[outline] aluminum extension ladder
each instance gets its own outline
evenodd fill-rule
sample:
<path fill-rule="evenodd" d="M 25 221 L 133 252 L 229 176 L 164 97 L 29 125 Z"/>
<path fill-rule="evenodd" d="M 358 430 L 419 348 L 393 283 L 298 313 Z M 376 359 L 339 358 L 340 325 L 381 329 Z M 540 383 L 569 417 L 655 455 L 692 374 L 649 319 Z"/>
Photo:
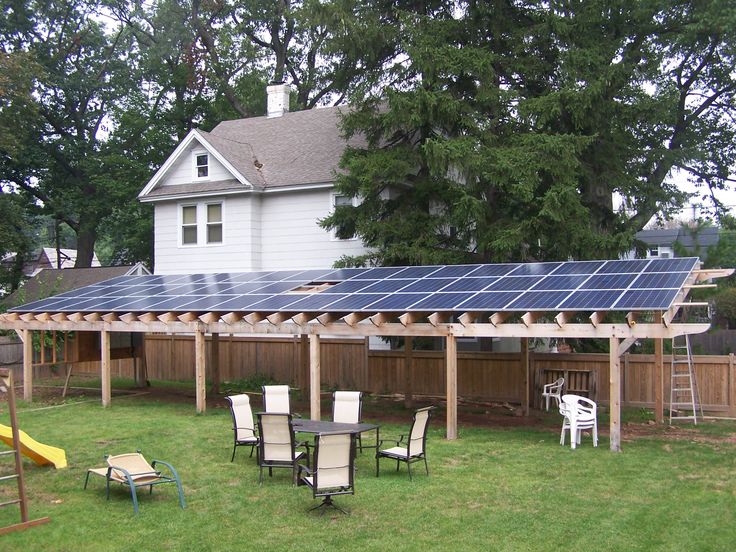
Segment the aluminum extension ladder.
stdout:
<path fill-rule="evenodd" d="M 670 424 L 675 420 L 691 420 L 697 425 L 698 410 L 702 421 L 703 417 L 702 404 L 695 374 L 689 337 L 687 334 L 672 338 L 671 383 L 669 418 Z"/>

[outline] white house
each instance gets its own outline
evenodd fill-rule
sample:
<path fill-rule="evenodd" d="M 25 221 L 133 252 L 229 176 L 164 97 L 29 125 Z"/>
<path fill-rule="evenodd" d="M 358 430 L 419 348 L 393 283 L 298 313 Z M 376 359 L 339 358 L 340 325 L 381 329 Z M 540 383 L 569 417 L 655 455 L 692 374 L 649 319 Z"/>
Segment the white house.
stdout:
<path fill-rule="evenodd" d="M 156 274 L 303 269 L 330 267 L 340 256 L 364 253 L 364 248 L 358 239 L 341 240 L 319 226 L 318 221 L 328 215 L 337 203 L 350 200 L 335 193 L 333 187 L 339 160 L 347 144 L 360 145 L 359 139 L 346 142 L 339 130 L 340 107 L 320 108 L 292 113 L 288 111 L 290 88 L 284 84 L 268 86 L 268 116 L 222 122 L 209 133 L 195 129 L 188 134 L 139 194 L 139 200 L 154 204 L 154 265 Z"/>

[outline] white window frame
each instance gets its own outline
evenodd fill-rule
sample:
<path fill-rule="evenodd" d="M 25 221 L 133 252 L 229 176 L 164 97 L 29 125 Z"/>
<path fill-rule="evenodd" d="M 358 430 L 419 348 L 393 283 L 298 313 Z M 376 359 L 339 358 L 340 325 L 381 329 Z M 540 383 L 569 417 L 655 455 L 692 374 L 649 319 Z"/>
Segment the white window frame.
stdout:
<path fill-rule="evenodd" d="M 177 205 L 178 213 L 178 244 L 181 248 L 204 247 L 217 247 L 225 245 L 225 200 L 215 200 L 217 201 L 187 202 L 183 202 Z M 183 215 L 185 207 L 196 207 L 196 219 L 197 239 L 196 243 L 184 243 L 184 228 Z M 222 231 L 222 240 L 218 242 L 208 242 L 208 229 L 211 224 L 220 224 Z M 217 223 L 210 223 L 208 220 L 208 207 L 211 205 L 220 205 L 221 220 Z M 191 224 L 187 226 L 195 226 L 195 224 Z"/>
<path fill-rule="evenodd" d="M 204 150 L 194 150 L 192 153 L 192 162 L 193 178 L 196 180 L 209 180 L 211 176 L 211 170 L 212 166 L 211 161 L 212 157 L 208 151 Z M 207 165 L 199 165 L 197 160 L 199 156 L 203 155 L 207 156 Z M 199 176 L 199 167 L 203 166 L 207 168 L 207 176 Z"/>
<path fill-rule="evenodd" d="M 647 253 L 647 257 L 650 258 L 658 258 L 660 253 L 660 246 L 656 245 L 652 245 L 648 247 Z"/>
<path fill-rule="evenodd" d="M 359 203 L 357 197 L 350 198 L 346 195 L 334 192 L 331 192 L 330 196 L 330 200 L 329 213 L 331 214 L 335 212 L 336 206 L 336 201 L 338 197 L 343 197 L 351 200 L 352 207 L 356 207 Z M 351 241 L 355 241 L 359 239 L 356 235 L 351 238 L 344 239 L 337 237 L 335 229 L 330 232 L 331 239 L 332 241 L 347 242 Z"/>

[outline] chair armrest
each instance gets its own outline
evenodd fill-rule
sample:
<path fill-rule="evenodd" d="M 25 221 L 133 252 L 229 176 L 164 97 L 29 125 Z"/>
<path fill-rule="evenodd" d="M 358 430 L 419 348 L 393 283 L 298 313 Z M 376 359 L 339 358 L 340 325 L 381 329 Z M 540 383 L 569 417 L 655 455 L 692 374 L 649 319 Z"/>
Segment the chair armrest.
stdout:
<path fill-rule="evenodd" d="M 155 468 L 157 464 L 161 464 L 165 466 L 170 472 L 172 474 L 173 478 L 178 480 L 178 474 L 172 465 L 167 462 L 159 460 L 153 460 L 151 465 Z"/>
<path fill-rule="evenodd" d="M 405 437 L 405 435 L 401 435 L 398 439 L 386 438 L 388 439 L 380 439 L 377 446 L 379 447 L 385 442 L 395 443 L 397 446 L 402 443 Z"/>

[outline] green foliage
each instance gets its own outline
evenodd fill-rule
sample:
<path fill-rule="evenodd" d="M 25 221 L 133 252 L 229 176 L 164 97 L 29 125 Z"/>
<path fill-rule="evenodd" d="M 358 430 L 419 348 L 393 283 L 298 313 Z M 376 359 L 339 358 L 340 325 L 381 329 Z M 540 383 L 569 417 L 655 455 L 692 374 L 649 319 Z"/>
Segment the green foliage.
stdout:
<path fill-rule="evenodd" d="M 356 110 L 347 116 L 343 125 L 348 136 L 364 134 L 368 144 L 347 151 L 337 185 L 341 193 L 361 199 L 358 207 L 343 206 L 322 222 L 341 236 L 358 235 L 372 250 L 367 256 L 342 260 L 343 264 L 415 264 L 437 262 L 553 260 L 611 258 L 630 249 L 634 236 L 654 215 L 667 216 L 686 199 L 668 176 L 674 168 L 687 172 L 705 189 L 724 187 L 734 164 L 734 74 L 724 69 L 733 63 L 733 26 L 736 10 L 729 2 L 679 2 L 676 10 L 665 0 L 631 3 L 600 0 L 574 4 L 558 10 L 541 3 L 434 2 L 423 14 L 400 6 L 396 13 L 401 60 L 388 70 L 385 86 L 367 98 L 355 97 Z M 625 198 L 629 211 L 615 211 L 612 201 L 614 191 Z"/>
<path fill-rule="evenodd" d="M 714 317 L 718 324 L 724 326 L 729 329 L 736 329 L 736 287 L 727 287 L 718 293 L 714 298 L 714 302 L 715 310 Z"/>

